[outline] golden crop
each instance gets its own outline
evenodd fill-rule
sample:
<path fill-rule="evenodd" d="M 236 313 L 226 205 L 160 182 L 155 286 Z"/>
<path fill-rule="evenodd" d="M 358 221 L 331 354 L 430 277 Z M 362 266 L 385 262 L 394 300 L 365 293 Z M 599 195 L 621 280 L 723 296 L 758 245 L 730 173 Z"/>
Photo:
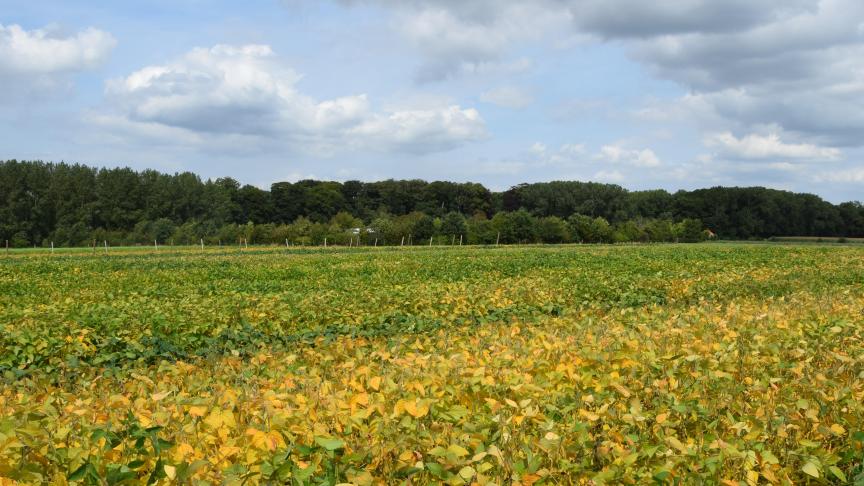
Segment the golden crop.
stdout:
<path fill-rule="evenodd" d="M 523 248 L 286 253 L 280 252 L 44 257 L 14 257 L 0 263 L 0 373 L 0 485 L 9 484 L 507 484 L 736 484 L 859 483 L 864 481 L 864 251 L 853 248 L 700 245 L 696 246 Z"/>

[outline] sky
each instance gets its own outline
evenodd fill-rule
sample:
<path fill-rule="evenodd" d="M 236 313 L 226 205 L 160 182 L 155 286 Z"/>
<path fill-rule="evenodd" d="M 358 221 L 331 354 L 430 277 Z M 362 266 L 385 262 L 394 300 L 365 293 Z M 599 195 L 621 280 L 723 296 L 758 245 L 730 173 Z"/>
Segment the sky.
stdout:
<path fill-rule="evenodd" d="M 575 180 L 614 183 L 633 190 L 660 188 L 671 190 L 718 186 L 762 186 L 817 194 L 833 202 L 864 199 L 864 3 L 859 0 L 339 0 L 39 0 L 1 0 L 0 5 L 0 159 L 63 161 L 98 166 L 196 172 L 206 179 L 227 176 L 264 188 L 277 181 L 409 178 L 479 182 L 496 191 L 524 182 Z"/>

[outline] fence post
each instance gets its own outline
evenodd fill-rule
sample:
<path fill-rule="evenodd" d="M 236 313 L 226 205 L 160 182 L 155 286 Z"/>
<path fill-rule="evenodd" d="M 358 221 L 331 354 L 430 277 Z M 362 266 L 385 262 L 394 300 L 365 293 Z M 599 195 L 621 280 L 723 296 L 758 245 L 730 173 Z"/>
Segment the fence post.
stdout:
<path fill-rule="evenodd" d="M 51 245 L 51 252 L 53 255 L 54 251 L 54 243 L 52 240 Z"/>
<path fill-rule="evenodd" d="M 433 241 L 433 236 L 430 236 L 429 245 L 431 248 Z"/>
<path fill-rule="evenodd" d="M 154 247 L 157 252 L 158 250 L 158 240 L 155 240 L 154 238 Z"/>
<path fill-rule="evenodd" d="M 500 232 L 497 233 L 496 242 L 496 246 L 498 246 L 500 241 Z"/>
<path fill-rule="evenodd" d="M 460 234 L 459 245 L 460 246 L 462 246 L 463 242 L 463 235 Z"/>
<path fill-rule="evenodd" d="M 108 249 L 107 240 L 103 240 L 105 251 L 106 255 L 108 253 Z"/>
<path fill-rule="evenodd" d="M 203 253 L 204 250 L 204 245 L 203 238 L 201 238 L 200 241 L 201 249 Z"/>

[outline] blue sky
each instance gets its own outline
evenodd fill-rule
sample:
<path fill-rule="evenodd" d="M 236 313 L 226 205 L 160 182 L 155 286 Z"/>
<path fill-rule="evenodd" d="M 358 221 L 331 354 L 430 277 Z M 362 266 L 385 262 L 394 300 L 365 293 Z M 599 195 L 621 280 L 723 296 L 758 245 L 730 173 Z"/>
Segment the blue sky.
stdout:
<path fill-rule="evenodd" d="M 415 178 L 480 182 L 500 191 L 516 183 L 566 179 L 611 182 L 632 189 L 688 189 L 718 185 L 758 185 L 815 193 L 833 201 L 860 200 L 864 179 L 864 4 L 856 0 L 530 0 L 420 0 L 96 1 L 4 0 L 0 6 L 0 158 L 36 159 L 175 171 L 190 170 L 207 177 L 229 176 L 263 187 L 279 180 Z"/>

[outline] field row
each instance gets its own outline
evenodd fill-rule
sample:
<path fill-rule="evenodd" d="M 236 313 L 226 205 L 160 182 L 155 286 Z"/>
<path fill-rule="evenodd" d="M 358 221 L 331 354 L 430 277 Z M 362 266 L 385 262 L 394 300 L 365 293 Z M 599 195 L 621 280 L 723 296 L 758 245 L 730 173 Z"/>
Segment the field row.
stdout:
<path fill-rule="evenodd" d="M 782 483 L 862 481 L 864 452 L 864 252 L 851 248 L 740 246 L 664 246 L 318 253 L 302 255 L 149 256 L 22 258 L 0 264 L 3 379 L 0 395 L 0 476 L 30 483 L 124 484 L 129 483 L 253 484 L 264 483 L 321 484 L 503 484 Z"/>

